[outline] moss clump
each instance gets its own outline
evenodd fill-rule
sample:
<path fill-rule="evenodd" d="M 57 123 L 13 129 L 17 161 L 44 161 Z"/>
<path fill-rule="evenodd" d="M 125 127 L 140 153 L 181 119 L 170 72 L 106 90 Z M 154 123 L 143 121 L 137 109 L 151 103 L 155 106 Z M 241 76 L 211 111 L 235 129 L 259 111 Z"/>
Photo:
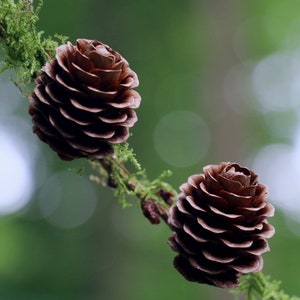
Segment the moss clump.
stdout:
<path fill-rule="evenodd" d="M 30 0 L 19 0 L 17 3 L 13 0 L 0 0 L 0 46 L 3 53 L 3 61 L 0 69 L 0 73 L 8 69 L 12 69 L 15 73 L 16 77 L 15 82 L 20 88 L 21 90 L 25 89 L 30 90 L 30 84 L 41 70 L 41 68 L 52 56 L 60 42 L 65 42 L 66 37 L 59 36 L 43 38 L 43 31 L 36 31 L 36 24 L 38 20 L 38 15 L 43 3 L 40 0 L 35 10 L 32 3 Z"/>

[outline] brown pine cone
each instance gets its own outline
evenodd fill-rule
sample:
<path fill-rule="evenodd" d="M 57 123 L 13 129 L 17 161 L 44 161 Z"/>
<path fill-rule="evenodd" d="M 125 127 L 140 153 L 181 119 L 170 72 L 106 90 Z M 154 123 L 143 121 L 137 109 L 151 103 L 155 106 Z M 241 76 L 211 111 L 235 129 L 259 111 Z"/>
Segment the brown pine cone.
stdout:
<path fill-rule="evenodd" d="M 174 233 L 169 239 L 169 246 L 178 253 L 174 260 L 174 265 L 177 269 L 187 280 L 216 286 L 224 288 L 231 288 L 238 285 L 238 278 L 243 274 L 260 271 L 263 266 L 263 260 L 261 254 L 270 250 L 266 239 L 272 237 L 275 231 L 273 227 L 267 223 L 266 218 L 274 215 L 274 207 L 266 201 L 268 192 L 266 186 L 258 182 L 258 177 L 254 172 L 235 163 L 222 163 L 218 165 L 210 165 L 204 168 L 204 174 L 197 174 L 189 177 L 188 182 L 179 187 L 181 191 L 176 205 L 171 207 L 168 222 Z"/>
<path fill-rule="evenodd" d="M 99 41 L 82 39 L 78 39 L 76 47 L 69 42 L 56 48 L 56 58 L 52 61 L 47 63 L 42 69 L 41 75 L 36 79 L 36 87 L 33 93 L 29 98 L 30 102 L 29 112 L 33 121 L 33 131 L 58 154 L 61 159 L 66 160 L 83 157 L 90 158 L 102 158 L 113 153 L 112 144 L 121 143 L 127 140 L 130 129 L 138 119 L 134 110 L 139 107 L 141 99 L 139 94 L 132 89 L 139 84 L 138 77 L 129 67 L 128 63 L 121 55 Z"/>

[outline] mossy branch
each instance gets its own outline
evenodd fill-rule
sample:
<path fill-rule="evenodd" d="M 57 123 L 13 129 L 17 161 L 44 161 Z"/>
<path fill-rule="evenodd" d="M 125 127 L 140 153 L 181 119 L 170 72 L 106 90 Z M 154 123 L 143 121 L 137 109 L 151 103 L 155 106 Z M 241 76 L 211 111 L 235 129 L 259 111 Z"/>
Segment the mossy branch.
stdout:
<path fill-rule="evenodd" d="M 92 175 L 91 179 L 103 185 L 107 185 L 115 189 L 115 195 L 119 200 L 123 207 L 127 207 L 133 205 L 128 200 L 128 196 L 134 196 L 142 202 L 147 201 L 153 201 L 159 210 L 160 217 L 166 221 L 168 212 L 167 211 L 168 209 L 175 201 L 177 193 L 173 187 L 164 181 L 165 178 L 171 175 L 170 171 L 163 172 L 158 178 L 152 181 L 148 180 L 145 171 L 138 162 L 132 149 L 130 149 L 127 143 L 115 146 L 115 156 L 97 160 L 90 160 L 90 163 L 93 169 L 97 172 L 97 176 Z M 130 166 L 132 170 L 130 173 L 129 168 Z"/>
<path fill-rule="evenodd" d="M 0 73 L 6 70 L 10 69 L 15 72 L 16 78 L 14 81 L 21 91 L 26 94 L 31 88 L 30 84 L 39 73 L 42 67 L 52 56 L 55 52 L 55 48 L 58 46 L 60 41 L 66 40 L 66 38 L 62 36 L 43 38 L 43 32 L 36 29 L 36 24 L 38 20 L 38 15 L 43 4 L 42 0 L 40 0 L 36 9 L 34 9 L 32 2 L 28 0 L 24 0 L 16 2 L 12 0 L 0 0 L 0 46 L 4 56 L 4 60 L 1 66 Z"/>

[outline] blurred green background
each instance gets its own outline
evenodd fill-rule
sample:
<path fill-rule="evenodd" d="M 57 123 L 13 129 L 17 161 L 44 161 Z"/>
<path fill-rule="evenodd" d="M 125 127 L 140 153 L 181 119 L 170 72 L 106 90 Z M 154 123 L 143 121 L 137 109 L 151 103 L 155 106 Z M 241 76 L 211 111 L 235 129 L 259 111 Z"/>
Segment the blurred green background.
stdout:
<path fill-rule="evenodd" d="M 235 161 L 252 168 L 269 187 L 271 201 L 277 208 L 277 215 L 270 221 L 276 228 L 276 235 L 270 240 L 271 252 L 264 255 L 265 263 L 264 273 L 283 281 L 282 286 L 288 294 L 300 294 L 299 281 L 300 217 L 300 122 L 300 2 L 295 0 L 223 0 L 154 0 L 150 1 L 116 0 L 44 0 L 38 28 L 50 36 L 56 33 L 66 35 L 73 44 L 77 38 L 97 39 L 109 45 L 124 56 L 139 76 L 142 104 L 138 111 L 139 121 L 132 130 L 133 135 L 129 141 L 150 178 L 156 178 L 163 170 L 170 169 L 174 174 L 168 181 L 175 187 L 185 182 L 190 174 L 202 172 L 202 167 L 224 161 Z M 0 163 L 1 167 L 0 186 L 0 299 L 11 300 L 69 300 L 121 299 L 125 300 L 182 299 L 234 299 L 228 291 L 185 281 L 172 265 L 173 254 L 166 242 L 170 232 L 164 224 L 153 226 L 143 217 L 138 206 L 122 209 L 110 190 L 95 185 L 88 180 L 90 169 L 82 159 L 69 163 L 63 162 L 31 133 L 31 119 L 27 114 L 28 104 L 8 78 L 10 74 L 4 74 L 0 81 Z M 79 177 L 72 169 L 84 167 L 83 176 Z"/>

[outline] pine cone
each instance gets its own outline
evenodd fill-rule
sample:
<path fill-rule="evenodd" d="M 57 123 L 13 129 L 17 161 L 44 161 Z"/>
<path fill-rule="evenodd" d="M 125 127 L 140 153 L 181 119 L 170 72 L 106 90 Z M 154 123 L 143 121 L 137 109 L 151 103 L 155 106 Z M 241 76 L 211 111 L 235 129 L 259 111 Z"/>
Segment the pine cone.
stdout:
<path fill-rule="evenodd" d="M 81 157 L 92 158 L 102 158 L 113 153 L 112 144 L 121 143 L 127 140 L 129 135 L 128 128 L 133 126 L 137 119 L 134 109 L 138 108 L 141 100 L 139 94 L 131 88 L 137 87 L 139 83 L 137 75 L 130 69 L 128 63 L 121 55 L 99 41 L 82 39 L 78 39 L 76 47 L 69 42 L 56 48 L 56 59 L 46 64 L 42 69 L 41 75 L 36 80 L 36 87 L 33 93 L 29 98 L 30 102 L 29 112 L 33 121 L 33 130 L 41 140 L 48 144 L 63 160 L 70 160 Z"/>
<path fill-rule="evenodd" d="M 253 172 L 235 163 L 222 163 L 218 165 L 210 165 L 204 168 L 204 174 L 197 174 L 189 177 L 188 182 L 179 187 L 181 191 L 176 205 L 171 207 L 168 222 L 174 233 L 169 239 L 169 244 L 174 251 L 178 253 L 174 260 L 174 265 L 177 269 L 187 280 L 216 286 L 224 288 L 230 288 L 238 285 L 237 279 L 243 274 L 260 271 L 263 266 L 262 253 L 270 250 L 266 238 L 270 238 L 275 232 L 273 227 L 267 223 L 266 218 L 274 215 L 274 207 L 266 201 L 267 195 L 267 189 L 265 185 L 258 183 L 258 176 Z"/>

